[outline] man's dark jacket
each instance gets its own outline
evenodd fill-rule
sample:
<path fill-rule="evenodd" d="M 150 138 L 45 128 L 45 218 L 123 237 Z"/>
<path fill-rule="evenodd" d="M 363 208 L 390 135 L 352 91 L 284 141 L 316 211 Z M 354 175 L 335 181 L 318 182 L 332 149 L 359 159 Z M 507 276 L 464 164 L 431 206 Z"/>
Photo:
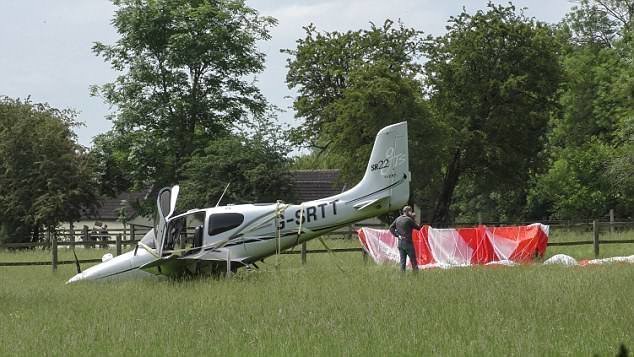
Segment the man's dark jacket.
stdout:
<path fill-rule="evenodd" d="M 404 241 L 409 243 L 412 242 L 412 229 L 421 229 L 415 222 L 412 218 L 406 215 L 402 215 L 396 218 L 396 219 L 389 228 L 392 234 L 397 237 L 401 237 Z"/>

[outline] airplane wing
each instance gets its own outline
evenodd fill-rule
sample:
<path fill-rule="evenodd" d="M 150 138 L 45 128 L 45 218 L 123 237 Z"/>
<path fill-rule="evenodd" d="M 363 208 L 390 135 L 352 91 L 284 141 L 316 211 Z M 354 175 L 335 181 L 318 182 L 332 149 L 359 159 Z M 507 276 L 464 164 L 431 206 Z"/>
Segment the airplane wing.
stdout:
<path fill-rule="evenodd" d="M 178 260 L 176 256 L 172 256 L 162 259 L 157 259 L 151 262 L 145 264 L 139 267 L 141 270 L 152 273 L 156 275 L 177 276 L 181 276 L 187 270 L 189 270 L 186 262 Z"/>
<path fill-rule="evenodd" d="M 220 260 L 216 258 L 210 259 L 205 259 L 190 257 L 180 257 L 172 256 L 168 258 L 156 260 L 140 267 L 141 270 L 152 273 L 156 275 L 164 275 L 170 277 L 181 277 L 200 274 L 209 274 L 222 273 L 227 271 L 227 264 L 226 260 Z M 230 269 L 234 271 L 236 266 L 246 266 L 241 261 L 232 259 Z"/>

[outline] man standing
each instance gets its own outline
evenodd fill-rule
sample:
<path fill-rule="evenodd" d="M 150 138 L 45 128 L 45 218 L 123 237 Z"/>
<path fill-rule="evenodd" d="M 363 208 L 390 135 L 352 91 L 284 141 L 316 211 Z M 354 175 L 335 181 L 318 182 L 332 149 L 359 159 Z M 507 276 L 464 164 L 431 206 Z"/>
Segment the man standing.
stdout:
<path fill-rule="evenodd" d="M 402 215 L 396 218 L 389 228 L 390 232 L 398 239 L 398 248 L 400 255 L 400 265 L 401 271 L 405 271 L 407 258 L 409 255 L 410 262 L 414 271 L 418 270 L 415 251 L 412 238 L 412 229 L 420 229 L 420 226 L 415 223 L 415 214 L 410 206 L 405 206 L 402 210 Z"/>

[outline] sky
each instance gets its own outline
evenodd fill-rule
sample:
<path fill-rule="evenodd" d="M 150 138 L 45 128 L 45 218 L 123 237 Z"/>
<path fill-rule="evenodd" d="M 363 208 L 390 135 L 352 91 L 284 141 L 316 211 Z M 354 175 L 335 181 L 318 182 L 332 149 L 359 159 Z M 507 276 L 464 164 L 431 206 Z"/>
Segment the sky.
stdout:
<path fill-rule="evenodd" d="M 94 136 L 109 130 L 113 124 L 105 118 L 115 111 L 97 97 L 90 97 L 89 86 L 111 82 L 118 74 L 104 60 L 93 53 L 91 48 L 96 41 L 112 45 L 119 37 L 111 23 L 116 7 L 108 0 L 55 0 L 0 0 L 0 96 L 25 99 L 30 96 L 32 102 L 46 102 L 59 109 L 71 108 L 79 112 L 78 119 L 85 124 L 75 130 L 80 144 L 89 147 Z M 294 48 L 296 40 L 305 36 L 302 27 L 313 22 L 319 31 L 343 31 L 369 28 L 369 23 L 381 24 L 388 18 L 394 20 L 400 19 L 405 25 L 435 36 L 444 34 L 449 17 L 461 13 L 464 6 L 469 13 L 485 8 L 488 1 L 447 0 L 443 1 L 419 0 L 307 0 L 303 1 L 275 0 L 247 0 L 247 4 L 264 15 L 276 18 L 279 24 L 271 30 L 271 40 L 259 44 L 260 50 L 266 54 L 266 69 L 257 76 L 258 86 L 269 101 L 286 111 L 279 116 L 279 120 L 292 125 L 297 124 L 291 108 L 293 92 L 285 84 L 287 55 L 280 53 L 279 49 Z M 512 2 L 518 8 L 525 8 L 525 14 L 548 23 L 558 23 L 575 3 L 568 0 L 525 0 Z M 507 0 L 494 2 L 507 4 Z"/>

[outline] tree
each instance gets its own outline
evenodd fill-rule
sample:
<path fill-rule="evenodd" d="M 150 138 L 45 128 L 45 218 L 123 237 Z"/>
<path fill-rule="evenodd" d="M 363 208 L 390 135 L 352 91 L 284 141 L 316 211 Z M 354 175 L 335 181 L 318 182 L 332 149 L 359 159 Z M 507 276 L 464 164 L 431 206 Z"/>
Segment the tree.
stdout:
<path fill-rule="evenodd" d="M 0 101 L 0 222 L 2 234 L 0 239 L 10 242 L 25 242 L 30 240 L 33 231 L 33 239 L 37 239 L 37 232 L 42 227 L 54 227 L 61 222 L 75 221 L 79 219 L 83 208 L 94 207 L 97 201 L 96 191 L 87 157 L 81 146 L 76 143 L 72 127 L 76 125 L 74 112 L 67 110 L 57 110 L 45 104 L 33 104 L 29 100 L 23 101 L 2 97 Z"/>
<path fill-rule="evenodd" d="M 93 169 L 99 193 L 103 195 L 114 197 L 119 193 L 127 190 L 133 186 L 132 179 L 140 175 L 134 168 L 140 163 L 129 156 L 131 139 L 126 141 L 127 137 L 124 133 L 117 134 L 111 131 L 96 136 L 93 140 L 93 146 L 89 153 L 90 162 Z"/>
<path fill-rule="evenodd" d="M 160 186 L 177 182 L 183 178 L 183 165 L 197 147 L 206 146 L 207 142 L 227 136 L 235 123 L 242 123 L 249 115 L 261 115 L 268 104 L 250 77 L 263 69 L 264 55 L 257 50 L 255 42 L 269 38 L 269 28 L 276 23 L 273 18 L 259 16 L 255 10 L 246 6 L 243 0 L 197 0 L 181 1 L 159 0 L 154 1 L 112 0 L 117 7 L 113 23 L 121 37 L 113 46 L 97 42 L 93 48 L 94 52 L 110 62 L 113 68 L 123 72 L 114 82 L 92 88 L 93 94 L 103 96 L 104 100 L 116 108 L 113 135 L 123 136 L 128 145 L 128 157 L 137 159 L 131 162 L 135 169 L 132 178 L 137 187 Z"/>
<path fill-rule="evenodd" d="M 634 53 L 632 49 L 631 22 L 632 4 L 624 1 L 582 1 L 580 7 L 573 9 L 560 26 L 560 31 L 568 45 L 562 53 L 563 79 L 560 88 L 559 110 L 554 112 L 548 142 L 547 156 L 550 161 L 550 168 L 546 173 L 537 176 L 530 197 L 530 215 L 538 217 L 550 216 L 561 218 L 595 218 L 605 215 L 609 209 L 615 209 L 617 215 L 624 217 L 634 214 L 634 194 L 627 172 L 632 170 L 631 119 L 634 112 L 634 105 L 631 92 L 634 87 L 632 59 Z"/>
<path fill-rule="evenodd" d="M 539 154 L 543 147 L 549 114 L 555 103 L 555 94 L 559 81 L 558 45 L 551 27 L 517 13 L 515 7 L 489 3 L 487 11 L 479 11 L 472 15 L 465 12 L 449 20 L 448 32 L 443 36 L 427 38 L 424 48 L 428 61 L 424 64 L 427 92 L 434 115 L 446 120 L 451 129 L 450 158 L 444 166 L 442 187 L 438 194 L 432 223 L 439 225 L 448 224 L 452 218 L 450 209 L 457 187 L 462 183 L 485 197 L 497 192 L 517 192 L 519 201 L 525 200 L 529 177 L 540 168 Z"/>
<path fill-rule="evenodd" d="M 634 3 L 630 0 L 580 0 L 579 6 L 575 6 L 566 16 L 561 26 L 568 32 L 570 43 L 578 46 L 587 46 L 612 47 L 615 41 L 622 37 L 624 33 L 631 26 L 634 15 Z"/>
<path fill-rule="evenodd" d="M 382 26 L 371 25 L 369 30 L 349 31 L 345 33 L 335 32 L 319 32 L 313 24 L 303 28 L 306 33 L 305 38 L 296 40 L 297 45 L 295 49 L 281 50 L 289 55 L 286 80 L 290 89 L 297 89 L 299 96 L 292 102 L 297 116 L 303 120 L 302 125 L 293 132 L 293 141 L 298 144 L 307 144 L 310 148 L 326 149 L 331 141 L 329 137 L 320 135 L 325 124 L 333 122 L 336 114 L 326 109 L 332 104 L 343 97 L 344 92 L 349 86 L 350 75 L 355 68 L 380 62 L 394 72 L 400 72 L 406 75 L 417 74 L 420 66 L 412 60 L 418 58 L 421 35 L 419 31 L 405 27 L 399 22 L 396 27 L 393 21 L 387 19 Z"/>

